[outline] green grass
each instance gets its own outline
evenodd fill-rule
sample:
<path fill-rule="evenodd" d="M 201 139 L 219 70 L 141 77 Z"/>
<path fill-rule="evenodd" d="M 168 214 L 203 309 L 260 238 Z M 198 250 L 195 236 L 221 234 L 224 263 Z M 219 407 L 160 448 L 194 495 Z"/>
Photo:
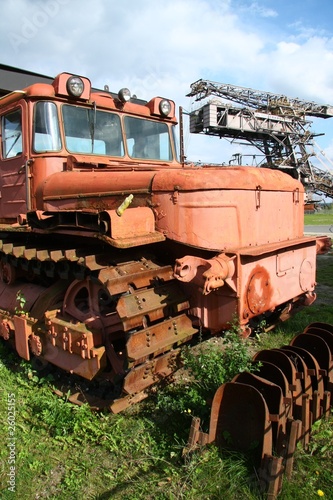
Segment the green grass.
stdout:
<path fill-rule="evenodd" d="M 329 210 L 325 210 L 311 214 L 305 214 L 304 217 L 304 221 L 305 225 L 328 225 L 333 224 L 333 210 L 331 209 Z"/>
<path fill-rule="evenodd" d="M 0 438 L 3 445 L 0 449 L 0 499 L 38 500 L 43 499 L 76 500 L 114 500 L 179 500 L 223 499 L 257 500 L 261 499 L 253 466 L 247 458 L 237 454 L 221 454 L 213 445 L 184 459 L 181 452 L 187 441 L 192 415 L 197 415 L 200 410 L 190 393 L 191 384 L 190 380 L 181 380 L 177 389 L 164 388 L 159 394 L 119 415 L 104 413 L 92 413 L 85 407 L 77 407 L 54 395 L 50 390 L 51 378 L 34 373 L 29 364 L 17 358 L 2 341 L 0 348 L 0 409 L 4 424 L 0 428 Z M 328 421 L 319 421 L 314 425 L 309 450 L 297 449 L 295 463 L 295 469 L 290 481 L 284 479 L 281 500 L 314 499 L 319 498 L 318 491 L 324 493 L 324 498 L 333 499 L 333 414 Z M 310 306 L 272 332 L 263 334 L 250 341 L 251 350 L 278 347 L 286 343 L 312 321 L 326 321 L 333 324 L 332 302 L 328 301 Z M 9 454 L 8 399 L 9 394 L 15 394 L 15 473 L 16 489 L 15 494 L 8 490 Z M 318 257 L 318 282 L 333 289 L 333 255 Z M 235 351 L 231 350 L 232 360 L 238 363 L 244 361 L 244 356 L 238 361 Z"/>
<path fill-rule="evenodd" d="M 332 250 L 326 255 L 317 257 L 317 269 L 316 278 L 317 282 L 321 285 L 332 286 L 333 282 L 333 252 Z"/>

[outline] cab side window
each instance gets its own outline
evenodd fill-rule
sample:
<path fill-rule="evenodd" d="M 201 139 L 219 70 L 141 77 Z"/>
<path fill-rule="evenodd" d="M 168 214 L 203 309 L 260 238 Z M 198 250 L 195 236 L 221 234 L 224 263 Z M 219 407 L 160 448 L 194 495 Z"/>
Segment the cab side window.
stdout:
<path fill-rule="evenodd" d="M 22 154 L 23 149 L 22 132 L 22 114 L 20 108 L 3 116 L 1 121 L 2 129 L 2 157 L 5 159 L 14 157 Z"/>

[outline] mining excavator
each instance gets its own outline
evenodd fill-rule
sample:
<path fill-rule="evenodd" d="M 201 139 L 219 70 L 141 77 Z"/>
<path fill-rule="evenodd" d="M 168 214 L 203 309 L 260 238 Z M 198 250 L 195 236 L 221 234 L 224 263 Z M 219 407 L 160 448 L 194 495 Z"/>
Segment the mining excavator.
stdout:
<path fill-rule="evenodd" d="M 229 163 L 241 163 L 251 157 L 256 166 L 281 170 L 298 179 L 304 184 L 309 200 L 315 195 L 333 198 L 333 164 L 316 142 L 316 136 L 321 135 L 312 131 L 312 118 L 328 119 L 333 117 L 333 105 L 317 103 L 270 92 L 202 79 L 190 84 L 191 90 L 188 95 L 201 103 L 190 112 L 190 131 L 195 134 L 203 134 L 217 137 L 247 146 L 250 154 L 235 153 Z"/>

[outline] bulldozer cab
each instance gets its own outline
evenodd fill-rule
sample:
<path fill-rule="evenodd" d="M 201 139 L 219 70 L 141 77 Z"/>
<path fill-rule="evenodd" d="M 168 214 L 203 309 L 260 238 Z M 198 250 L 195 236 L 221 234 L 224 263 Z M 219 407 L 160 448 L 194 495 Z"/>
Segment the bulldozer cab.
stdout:
<path fill-rule="evenodd" d="M 0 125 L 1 141 L 0 164 L 0 209 L 2 222 L 15 223 L 18 215 L 45 208 L 38 198 L 38 186 L 43 185 L 45 179 L 56 172 L 77 169 L 84 170 L 132 167 L 134 162 L 144 167 L 149 164 L 179 167 L 175 144 L 174 129 L 176 124 L 175 107 L 174 102 L 157 96 L 148 102 L 132 98 L 128 89 L 123 89 L 117 94 L 91 89 L 90 80 L 63 72 L 56 77 L 52 84 L 36 83 L 19 91 L 15 91 L 0 98 Z"/>

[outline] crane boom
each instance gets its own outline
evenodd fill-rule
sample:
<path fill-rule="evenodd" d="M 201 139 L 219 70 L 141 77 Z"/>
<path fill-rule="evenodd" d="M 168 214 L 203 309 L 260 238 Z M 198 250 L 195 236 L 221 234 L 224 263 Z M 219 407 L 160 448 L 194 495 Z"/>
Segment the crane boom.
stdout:
<path fill-rule="evenodd" d="M 296 98 L 290 98 L 284 95 L 261 91 L 239 86 L 201 79 L 191 84 L 191 90 L 187 97 L 195 97 L 195 101 L 207 100 L 200 108 L 190 112 L 190 133 L 202 133 L 230 139 L 234 141 L 244 141 L 258 149 L 265 160 L 259 166 L 283 169 L 303 182 L 309 191 L 333 198 L 333 174 L 331 170 L 324 171 L 314 166 L 310 161 L 310 157 L 318 156 L 314 149 L 314 137 L 319 134 L 314 134 L 310 129 L 311 122 L 307 120 L 308 116 L 323 118 L 333 117 L 333 106 L 320 104 Z M 224 100 L 209 99 L 210 96 L 215 96 Z M 237 106 L 230 104 L 225 101 L 237 102 Z M 233 155 L 239 159 L 241 155 Z"/>
<path fill-rule="evenodd" d="M 195 96 L 197 101 L 212 95 L 225 98 L 243 105 L 272 112 L 277 110 L 283 115 L 287 114 L 292 115 L 300 113 L 304 115 L 325 118 L 333 117 L 333 106 L 318 104 L 310 101 L 306 101 L 298 98 L 290 98 L 282 94 L 277 94 L 229 84 L 219 83 L 201 79 L 191 84 L 191 92 L 186 96 L 191 97 Z"/>

